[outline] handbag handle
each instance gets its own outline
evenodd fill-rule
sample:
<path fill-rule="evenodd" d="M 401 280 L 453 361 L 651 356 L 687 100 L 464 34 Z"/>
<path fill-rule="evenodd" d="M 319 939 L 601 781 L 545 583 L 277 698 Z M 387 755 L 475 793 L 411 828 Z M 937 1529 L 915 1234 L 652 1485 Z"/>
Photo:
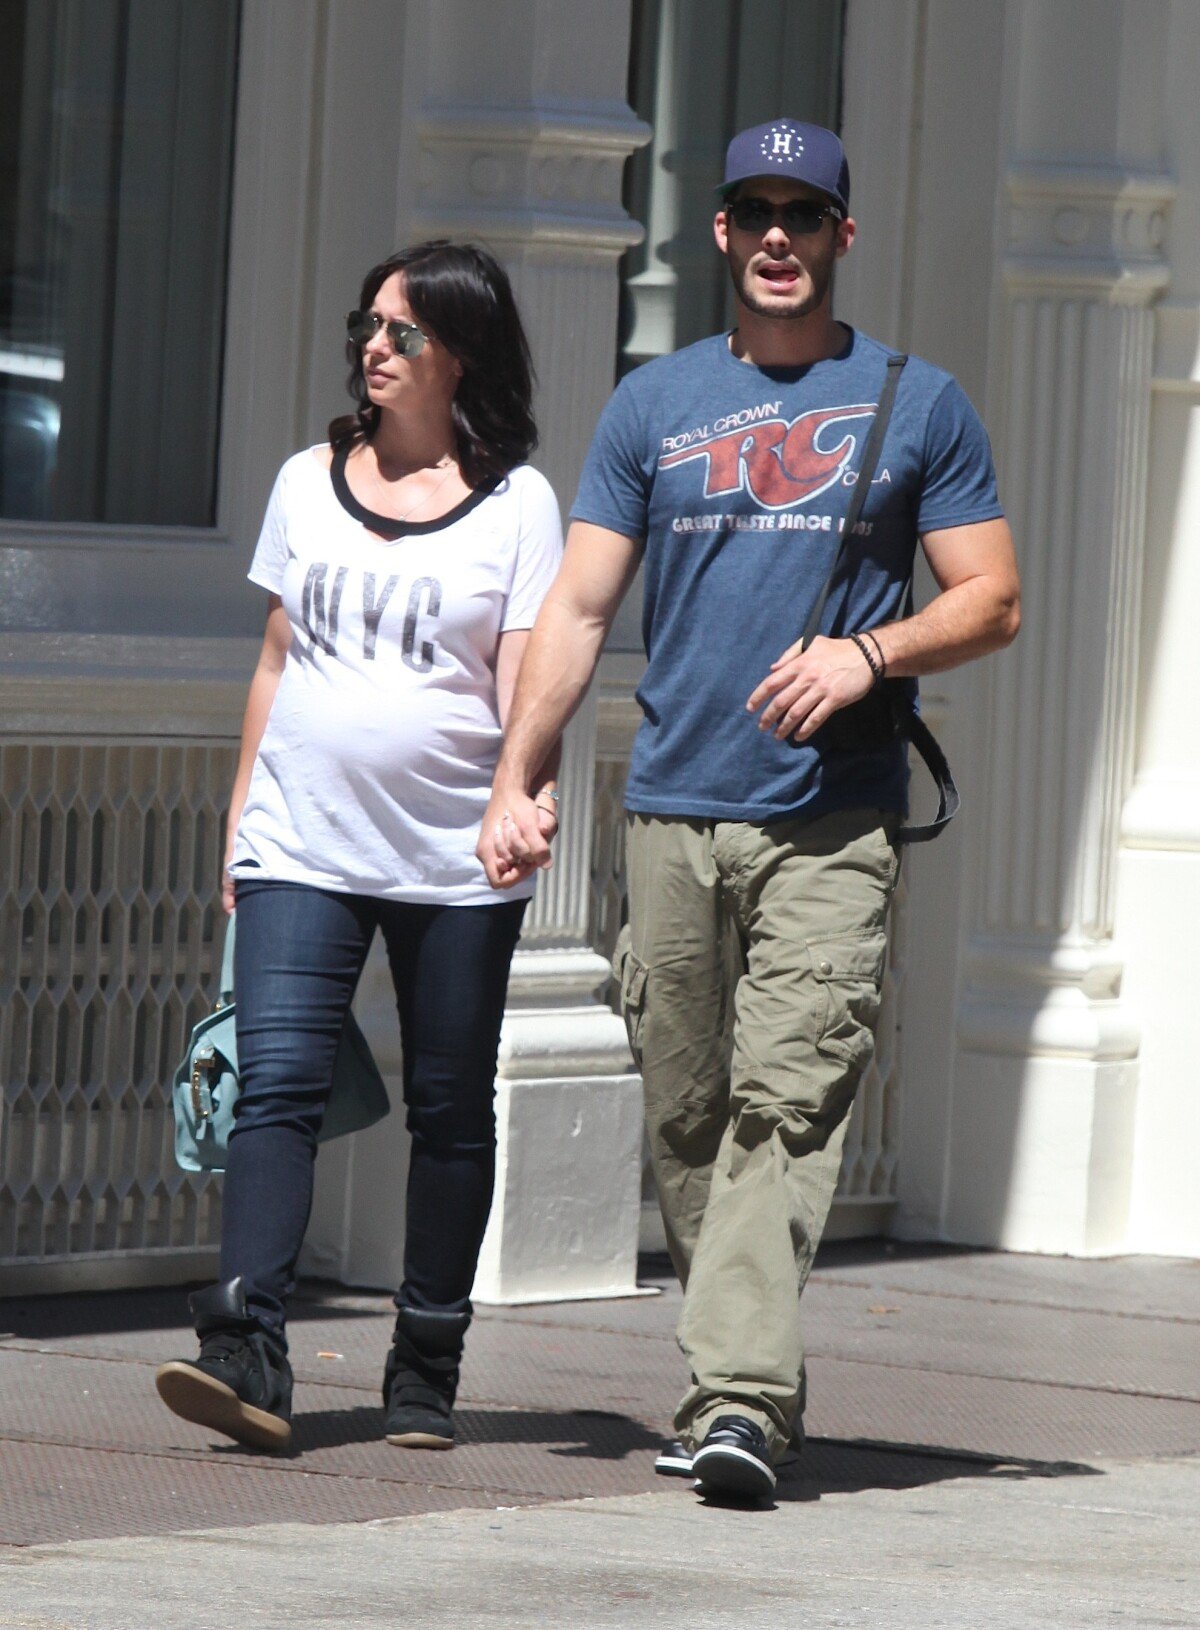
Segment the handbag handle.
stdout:
<path fill-rule="evenodd" d="M 235 913 L 231 913 L 227 919 L 221 963 L 218 1003 L 222 1007 L 230 1005 L 234 999 L 234 979 Z"/>

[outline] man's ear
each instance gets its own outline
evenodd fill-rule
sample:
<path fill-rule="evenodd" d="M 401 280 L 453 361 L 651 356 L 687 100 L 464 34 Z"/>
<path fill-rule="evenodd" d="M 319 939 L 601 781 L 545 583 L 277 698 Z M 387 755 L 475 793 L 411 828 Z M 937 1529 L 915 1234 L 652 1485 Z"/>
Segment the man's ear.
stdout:
<path fill-rule="evenodd" d="M 840 258 L 850 249 L 856 234 L 856 223 L 853 218 L 847 217 L 837 223 L 837 234 L 835 242 L 835 255 Z"/>
<path fill-rule="evenodd" d="M 728 217 L 726 211 L 724 207 L 715 214 L 713 226 L 714 236 L 717 246 L 722 254 L 728 254 Z"/>

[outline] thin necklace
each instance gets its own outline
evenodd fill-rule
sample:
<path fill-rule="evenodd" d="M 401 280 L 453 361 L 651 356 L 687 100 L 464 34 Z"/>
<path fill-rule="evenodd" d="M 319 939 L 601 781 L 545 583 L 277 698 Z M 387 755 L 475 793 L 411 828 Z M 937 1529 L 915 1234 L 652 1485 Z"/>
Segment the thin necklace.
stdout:
<path fill-rule="evenodd" d="M 445 467 L 445 472 L 442 477 L 428 493 L 407 511 L 390 517 L 401 522 L 406 521 L 412 514 L 429 503 L 454 472 L 456 465 L 450 454 L 431 468 L 435 469 Z M 376 454 L 376 467 L 370 471 L 372 479 L 389 504 L 393 502 L 391 494 L 378 469 L 378 454 Z"/>

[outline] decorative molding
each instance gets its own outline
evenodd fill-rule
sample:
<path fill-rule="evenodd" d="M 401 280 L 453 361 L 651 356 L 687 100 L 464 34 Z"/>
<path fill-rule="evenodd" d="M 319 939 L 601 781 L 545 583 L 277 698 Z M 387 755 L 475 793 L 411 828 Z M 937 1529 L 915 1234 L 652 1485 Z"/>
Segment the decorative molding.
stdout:
<path fill-rule="evenodd" d="M 1149 304 L 1169 285 L 1170 273 L 1164 250 L 1170 211 L 1177 189 L 1171 177 L 1110 167 L 1020 164 L 1008 171 L 1008 241 L 1002 269 L 1009 293 L 1085 294 L 1123 304 Z"/>
<path fill-rule="evenodd" d="M 423 109 L 419 121 L 420 159 L 416 219 L 417 230 L 454 235 L 476 232 L 497 245 L 552 247 L 600 259 L 616 257 L 643 238 L 643 226 L 629 217 L 622 204 L 623 167 L 628 155 L 650 139 L 651 130 L 618 102 L 487 107 L 470 104 L 434 104 Z"/>
<path fill-rule="evenodd" d="M 256 641 L 224 638 L 183 640 L 129 636 L 19 634 L 0 638 L 0 734 L 55 739 L 145 736 L 172 740 L 183 737 L 237 740 L 247 691 L 259 647 Z"/>
<path fill-rule="evenodd" d="M 966 950 L 965 969 L 969 984 L 958 1014 L 957 1033 L 961 1045 L 971 1050 L 1000 1056 L 1074 1058 L 1098 1063 L 1137 1057 L 1141 1030 L 1120 1000 L 1124 962 L 1111 944 L 1032 938 L 1003 940 L 975 939 Z"/>
<path fill-rule="evenodd" d="M 565 1082 L 577 1077 L 628 1074 L 632 1067 L 624 1024 L 608 1007 L 595 1004 L 529 1011 L 507 1010 L 497 1063 L 497 1077 L 510 1081 L 559 1079 Z"/>
<path fill-rule="evenodd" d="M 205 548 L 228 549 L 233 542 L 227 532 L 214 528 L 172 527 L 41 521 L 19 521 L 6 518 L 0 521 L 0 550 L 20 550 L 53 548 L 83 550 L 112 550 L 117 548 L 132 552 Z"/>
<path fill-rule="evenodd" d="M 611 969 L 606 959 L 591 948 L 580 947 L 522 949 L 514 960 L 508 988 L 508 1009 L 543 1008 L 548 1006 L 577 1004 L 595 997 L 611 977 Z"/>

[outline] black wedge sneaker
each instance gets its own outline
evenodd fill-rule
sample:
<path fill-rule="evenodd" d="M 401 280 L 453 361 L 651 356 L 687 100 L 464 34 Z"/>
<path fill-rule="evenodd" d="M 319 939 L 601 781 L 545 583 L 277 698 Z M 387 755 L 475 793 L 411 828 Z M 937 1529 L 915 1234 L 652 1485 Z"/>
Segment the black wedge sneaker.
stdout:
<path fill-rule="evenodd" d="M 290 1420 L 293 1379 L 284 1344 L 248 1313 L 241 1278 L 194 1293 L 188 1301 L 201 1345 L 197 1360 L 174 1360 L 162 1365 L 156 1373 L 156 1387 L 165 1405 L 179 1417 L 222 1434 L 246 1446 L 262 1450 L 286 1449 L 292 1436 Z"/>
<path fill-rule="evenodd" d="M 457 1390 L 463 1341 L 472 1315 L 435 1312 L 401 1306 L 398 1311 L 392 1346 L 386 1364 L 383 1385 L 386 1441 L 397 1446 L 427 1449 L 449 1449 L 454 1446 L 455 1430 L 452 1412 Z"/>

